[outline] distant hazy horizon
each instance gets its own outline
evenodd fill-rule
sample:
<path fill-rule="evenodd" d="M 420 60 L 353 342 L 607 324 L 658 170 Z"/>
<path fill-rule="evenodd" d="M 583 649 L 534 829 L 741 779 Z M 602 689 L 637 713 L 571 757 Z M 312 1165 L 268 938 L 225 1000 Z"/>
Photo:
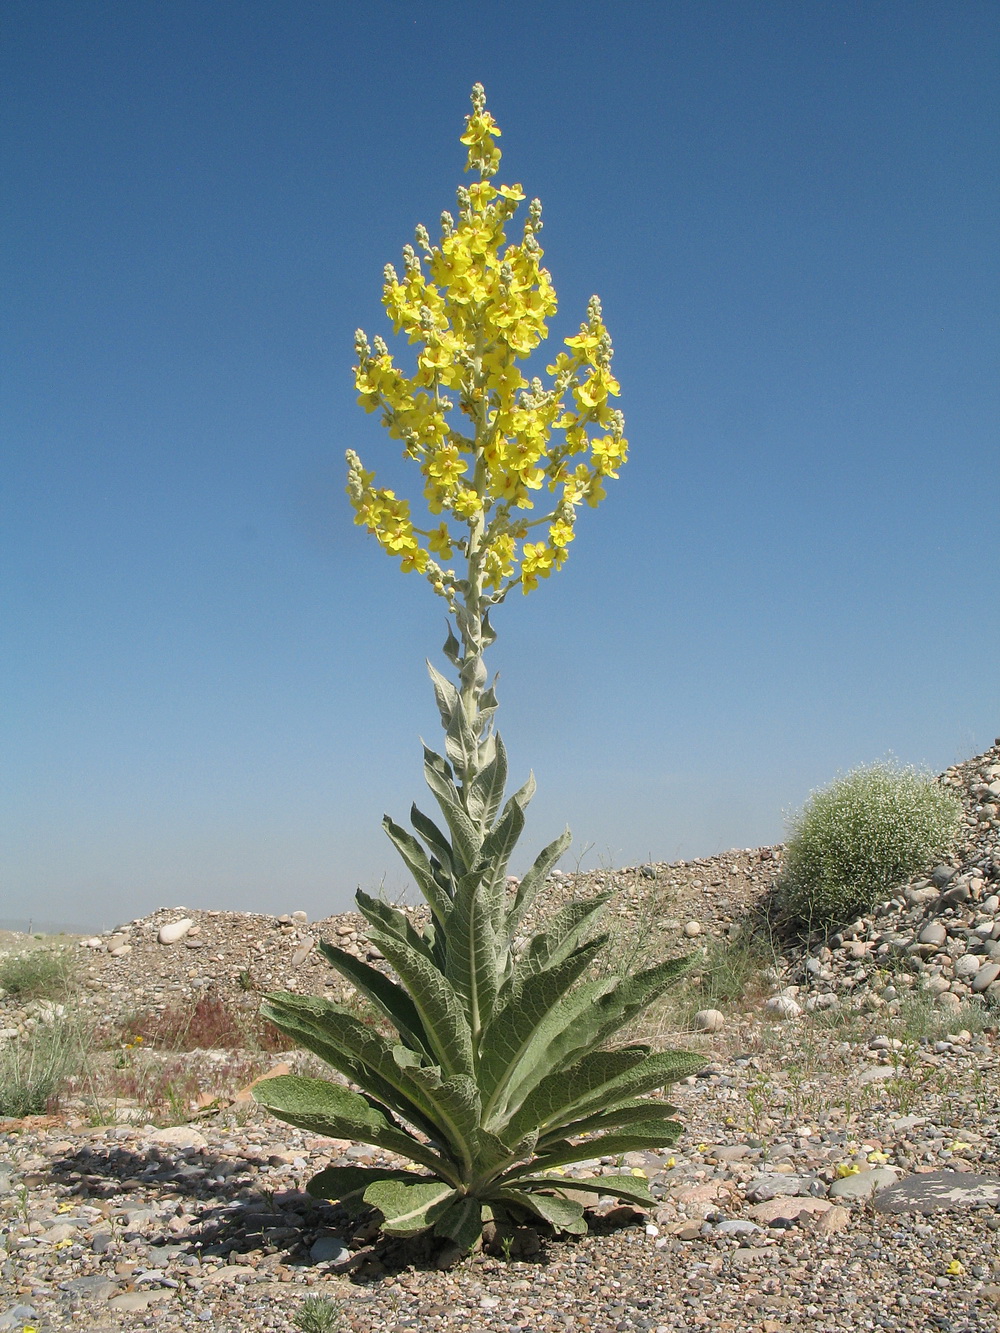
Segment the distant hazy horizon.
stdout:
<path fill-rule="evenodd" d="M 533 769 L 539 785 L 515 871 L 568 824 L 577 838 L 562 867 L 667 862 L 783 840 L 784 816 L 841 773 L 890 754 L 936 773 L 987 748 L 1000 729 L 997 541 L 1000 263 L 996 4 L 748 0 L 609 6 L 585 0 L 483 7 L 376 0 L 364 6 L 258 1 L 7 0 L 0 68 L 7 94 L 0 405 L 0 622 L 0 908 L 12 919 L 111 925 L 168 905 L 323 916 L 349 909 L 356 886 L 398 894 L 409 878 L 379 824 L 425 802 L 418 737 L 439 734 L 424 658 L 442 665 L 443 606 L 419 578 L 403 574 L 354 524 L 344 493 L 344 448 L 355 448 L 384 484 L 418 499 L 420 482 L 378 423 L 355 404 L 353 330 L 389 334 L 380 299 L 383 273 L 423 221 L 432 231 L 463 180 L 460 134 L 477 79 L 503 132 L 501 177 L 543 201 L 545 261 L 561 301 L 547 351 L 575 332 L 595 291 L 613 338 L 631 457 L 597 512 L 584 511 L 565 570 L 496 613 L 501 728 L 517 784 Z"/>

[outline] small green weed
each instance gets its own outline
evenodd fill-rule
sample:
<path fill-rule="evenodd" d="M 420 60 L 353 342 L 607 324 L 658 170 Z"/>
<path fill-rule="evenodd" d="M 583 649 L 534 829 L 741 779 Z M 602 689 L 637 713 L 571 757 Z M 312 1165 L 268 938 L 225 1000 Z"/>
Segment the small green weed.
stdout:
<path fill-rule="evenodd" d="M 293 1317 L 293 1323 L 304 1333 L 332 1333 L 343 1310 L 343 1302 L 324 1296 L 311 1296 L 306 1298 Z"/>

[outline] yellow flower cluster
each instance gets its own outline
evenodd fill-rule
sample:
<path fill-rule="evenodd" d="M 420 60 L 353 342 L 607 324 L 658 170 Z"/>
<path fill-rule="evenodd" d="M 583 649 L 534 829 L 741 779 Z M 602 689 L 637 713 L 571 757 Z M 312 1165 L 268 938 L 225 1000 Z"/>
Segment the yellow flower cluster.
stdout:
<path fill-rule="evenodd" d="M 468 147 L 467 170 L 478 171 L 479 180 L 458 192 L 458 219 L 442 214 L 440 243 L 432 246 L 426 228 L 416 228 L 416 247 L 404 247 L 402 276 L 390 265 L 386 268 L 382 302 L 396 332 L 418 347 L 413 374 L 397 367 L 384 340 L 357 334 L 355 375 L 360 404 L 369 412 L 381 410 L 383 423 L 422 469 L 424 498 L 431 515 L 449 514 L 459 527 L 415 528 L 408 502 L 374 485 L 374 477 L 350 450 L 348 490 L 357 518 L 406 569 L 427 573 L 436 590 L 453 602 L 458 579 L 431 558 L 450 559 L 457 549 L 467 559 L 478 588 L 495 602 L 518 582 L 526 593 L 565 561 L 577 506 L 604 499 L 603 479 L 616 476 L 627 455 L 623 416 L 609 404 L 620 388 L 611 371 L 612 346 L 596 296 L 590 302 L 587 321 L 547 369 L 550 385 L 525 377 L 517 365 L 537 349 L 558 306 L 550 275 L 541 264 L 541 206 L 536 199 L 529 205 L 520 241 L 507 243 L 506 228 L 525 197 L 521 187 L 491 184 L 500 164 L 499 129 L 486 109 L 482 86 L 476 85 L 461 142 Z M 553 495 L 547 515 L 529 520 L 520 512 L 534 509 L 534 494 L 545 489 Z M 530 528 L 547 528 L 540 540 L 526 541 Z"/>

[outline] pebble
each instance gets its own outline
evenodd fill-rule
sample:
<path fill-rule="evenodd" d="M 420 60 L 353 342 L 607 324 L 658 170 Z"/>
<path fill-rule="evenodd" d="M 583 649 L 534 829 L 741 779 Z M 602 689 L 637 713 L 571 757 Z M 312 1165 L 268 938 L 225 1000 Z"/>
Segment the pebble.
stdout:
<path fill-rule="evenodd" d="M 716 1032 L 721 1031 L 725 1023 L 725 1018 L 722 1012 L 717 1009 L 704 1009 L 697 1012 L 694 1016 L 693 1022 L 696 1029 L 706 1032 Z"/>
<path fill-rule="evenodd" d="M 163 925 L 159 930 L 156 938 L 161 945 L 172 945 L 183 939 L 195 924 L 194 920 L 189 917 Z"/>

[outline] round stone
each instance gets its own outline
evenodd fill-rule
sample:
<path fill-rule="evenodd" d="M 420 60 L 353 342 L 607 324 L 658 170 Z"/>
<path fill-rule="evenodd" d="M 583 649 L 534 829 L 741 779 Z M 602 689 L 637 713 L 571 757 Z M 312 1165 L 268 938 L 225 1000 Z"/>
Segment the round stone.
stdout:
<path fill-rule="evenodd" d="M 685 924 L 683 928 L 685 936 L 692 938 L 696 937 L 702 933 L 702 926 L 697 920 L 690 920 Z"/>
<path fill-rule="evenodd" d="M 941 922 L 932 921 L 921 931 L 918 937 L 919 942 L 938 946 L 944 944 L 947 938 L 947 932 L 945 927 Z"/>
<path fill-rule="evenodd" d="M 792 997 L 785 995 L 779 995 L 769 998 L 765 1003 L 765 1008 L 780 1019 L 784 1020 L 797 1017 L 802 1013 L 802 1009 Z"/>
<path fill-rule="evenodd" d="M 699 1030 L 709 1032 L 717 1032 L 723 1028 L 725 1020 L 723 1013 L 716 1009 L 705 1009 L 697 1012 L 694 1017 L 694 1026 Z"/>
<path fill-rule="evenodd" d="M 967 980 L 974 977 L 981 967 L 984 960 L 979 956 L 974 954 L 966 954 L 956 960 L 954 967 L 954 974 L 956 978 Z"/>

